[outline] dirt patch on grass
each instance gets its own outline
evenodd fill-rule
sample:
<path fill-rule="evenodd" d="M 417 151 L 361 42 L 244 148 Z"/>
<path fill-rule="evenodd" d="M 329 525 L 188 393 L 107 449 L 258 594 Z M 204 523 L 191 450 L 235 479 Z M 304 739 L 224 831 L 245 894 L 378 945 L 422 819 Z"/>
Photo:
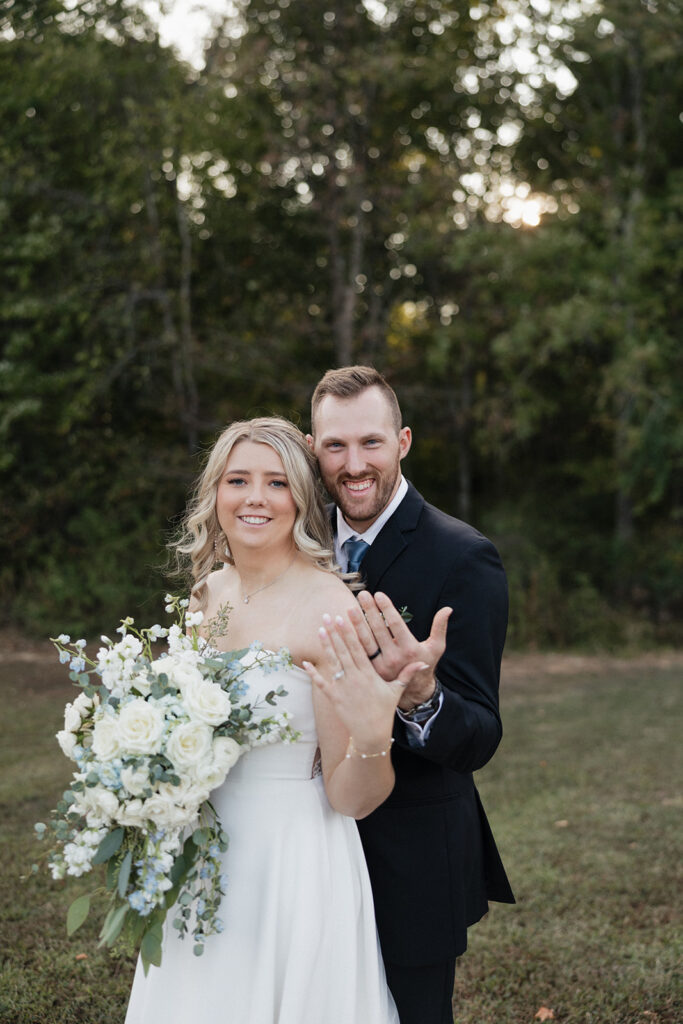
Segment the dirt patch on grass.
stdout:
<path fill-rule="evenodd" d="M 625 672 L 679 669 L 683 674 L 683 650 L 645 652 L 627 657 L 622 657 L 606 654 L 580 654 L 557 652 L 512 653 L 504 656 L 501 674 L 502 685 L 509 688 L 521 689 L 527 684 L 532 684 L 543 678 L 569 676 L 611 676 Z"/>
<path fill-rule="evenodd" d="M 28 639 L 16 630 L 5 629 L 0 631 L 0 661 L 49 661 L 57 657 L 55 649 L 48 639 L 40 640 Z"/>

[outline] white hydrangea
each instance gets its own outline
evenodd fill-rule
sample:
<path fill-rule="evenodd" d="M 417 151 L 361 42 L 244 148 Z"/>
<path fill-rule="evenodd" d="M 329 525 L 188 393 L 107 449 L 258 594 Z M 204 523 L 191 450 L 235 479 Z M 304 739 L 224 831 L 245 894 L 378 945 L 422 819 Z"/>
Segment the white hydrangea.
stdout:
<path fill-rule="evenodd" d="M 129 692 L 132 681 L 138 671 L 136 660 L 142 652 L 143 648 L 141 640 L 133 635 L 125 634 L 119 642 L 111 647 L 100 648 L 96 656 L 97 670 L 101 677 L 104 684 L 114 697 L 122 697 Z"/>
<path fill-rule="evenodd" d="M 49 868 L 51 875 L 54 880 L 63 880 L 66 876 L 67 870 L 67 866 L 64 860 L 54 860 L 49 864 Z"/>

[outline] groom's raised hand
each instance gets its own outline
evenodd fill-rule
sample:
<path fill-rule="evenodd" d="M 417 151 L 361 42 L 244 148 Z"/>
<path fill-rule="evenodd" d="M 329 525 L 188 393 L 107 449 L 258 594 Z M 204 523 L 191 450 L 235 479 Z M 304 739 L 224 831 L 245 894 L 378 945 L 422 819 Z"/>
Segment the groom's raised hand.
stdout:
<path fill-rule="evenodd" d="M 384 593 L 377 592 L 374 596 L 363 590 L 357 596 L 359 607 L 351 610 L 348 614 L 360 640 L 377 673 L 386 681 L 397 679 L 402 670 L 411 663 L 422 662 L 426 667 L 412 674 L 407 683 L 398 706 L 403 710 L 408 710 L 418 704 L 428 700 L 433 695 L 436 684 L 434 670 L 445 649 L 448 620 L 452 610 L 449 606 L 438 610 L 433 620 L 429 637 L 421 642 L 415 638 L 391 601 Z"/>

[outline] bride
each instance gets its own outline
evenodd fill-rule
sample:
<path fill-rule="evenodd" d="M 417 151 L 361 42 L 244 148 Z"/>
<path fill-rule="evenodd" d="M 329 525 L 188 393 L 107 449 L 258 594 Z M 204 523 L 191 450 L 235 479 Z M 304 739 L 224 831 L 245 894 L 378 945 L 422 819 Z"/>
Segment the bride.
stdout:
<path fill-rule="evenodd" d="M 227 610 L 227 631 L 217 643 L 225 650 L 243 649 L 256 642 L 272 652 L 287 646 L 293 665 L 268 674 L 254 663 L 243 676 L 253 700 L 281 684 L 287 692 L 275 710 L 288 710 L 298 742 L 258 747 L 246 752 L 211 799 L 231 840 L 223 865 L 228 887 L 220 909 L 226 930 L 208 939 L 203 957 L 193 957 L 191 944 L 166 927 L 161 968 L 151 967 L 146 979 L 138 963 L 125 1024 L 285 1024 L 398 1024 L 398 1016 L 386 983 L 377 940 L 369 880 L 354 819 L 366 816 L 388 797 L 394 782 L 390 750 L 394 714 L 404 680 L 387 683 L 375 672 L 346 615 L 356 601 L 334 567 L 330 532 L 317 487 L 315 465 L 302 433 L 285 419 L 263 418 L 233 424 L 221 434 L 210 455 L 186 518 L 186 533 L 178 549 L 191 557 L 194 578 L 191 609 L 203 611 L 205 624 Z M 417 666 L 411 664 L 400 674 L 407 680 Z"/>

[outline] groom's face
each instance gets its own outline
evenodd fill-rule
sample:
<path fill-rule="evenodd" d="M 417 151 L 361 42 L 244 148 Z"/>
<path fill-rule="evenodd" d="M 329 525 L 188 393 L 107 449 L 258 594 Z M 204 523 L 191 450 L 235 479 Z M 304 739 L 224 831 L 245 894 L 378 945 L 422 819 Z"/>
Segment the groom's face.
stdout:
<path fill-rule="evenodd" d="M 397 433 L 389 404 L 379 387 L 370 387 L 350 399 L 328 395 L 324 397 L 317 408 L 313 425 L 314 435 L 308 439 L 318 460 L 323 481 L 327 490 L 350 525 L 360 533 L 367 529 L 378 517 L 394 496 L 400 482 L 400 462 L 410 449 L 411 431 L 406 426 Z"/>

